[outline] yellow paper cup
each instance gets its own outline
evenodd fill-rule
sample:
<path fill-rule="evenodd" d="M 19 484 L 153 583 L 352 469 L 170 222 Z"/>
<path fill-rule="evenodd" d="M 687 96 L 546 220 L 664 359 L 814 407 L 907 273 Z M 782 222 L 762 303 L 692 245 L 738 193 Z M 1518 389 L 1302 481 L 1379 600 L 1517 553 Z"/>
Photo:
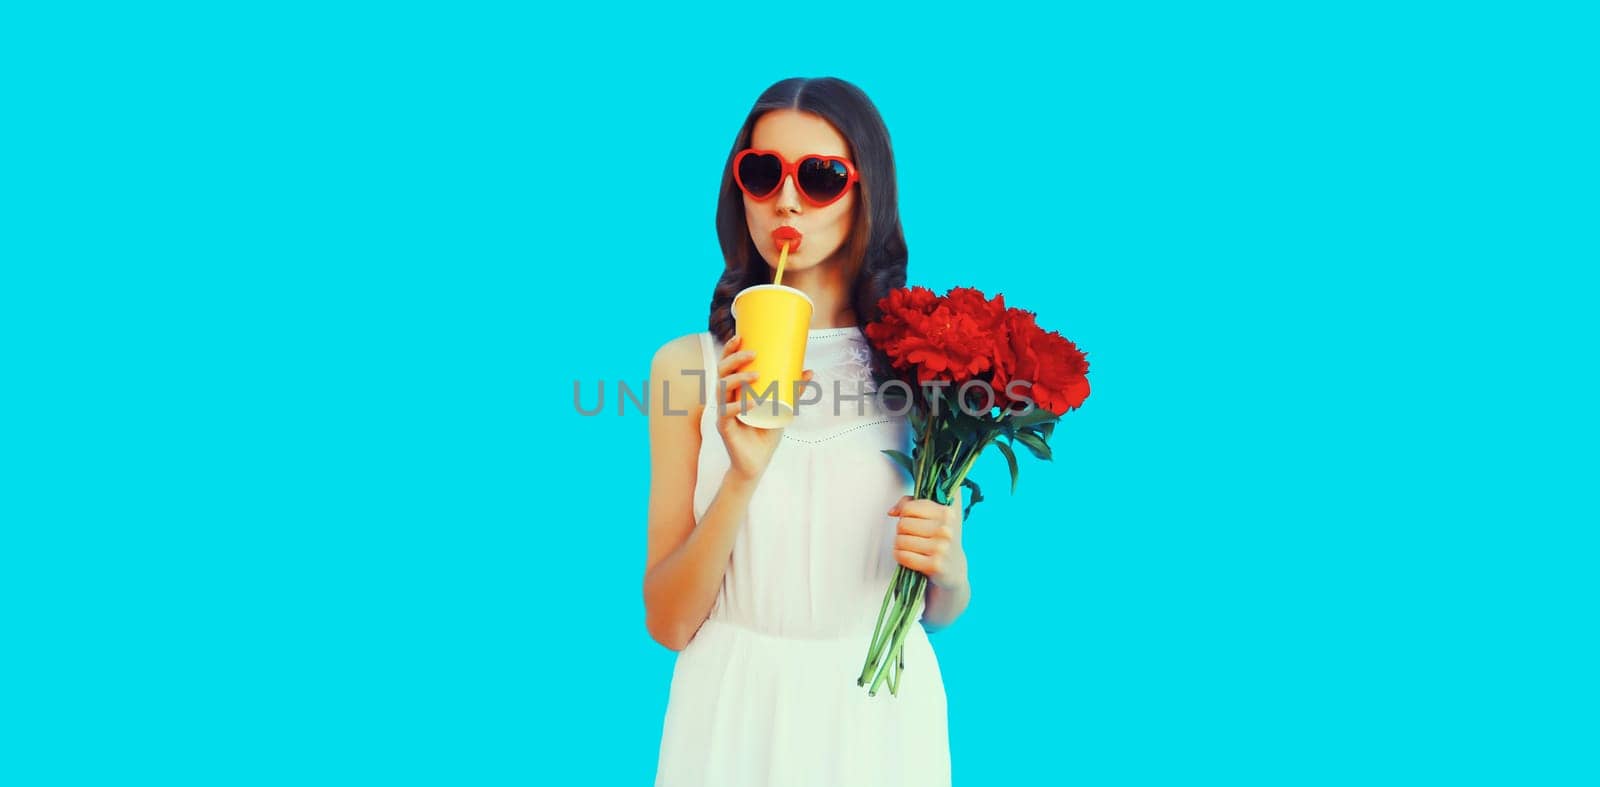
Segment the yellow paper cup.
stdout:
<path fill-rule="evenodd" d="M 738 407 L 747 398 L 751 403 L 751 409 L 736 416 L 742 423 L 759 428 L 782 428 L 796 417 L 796 386 L 801 379 L 810 323 L 814 305 L 810 298 L 801 290 L 781 285 L 763 284 L 746 288 L 736 296 L 731 307 L 736 323 L 736 333 L 743 338 L 742 349 L 754 350 L 755 358 L 745 369 L 759 374 L 749 390 L 741 390 L 740 399 L 727 406 Z"/>

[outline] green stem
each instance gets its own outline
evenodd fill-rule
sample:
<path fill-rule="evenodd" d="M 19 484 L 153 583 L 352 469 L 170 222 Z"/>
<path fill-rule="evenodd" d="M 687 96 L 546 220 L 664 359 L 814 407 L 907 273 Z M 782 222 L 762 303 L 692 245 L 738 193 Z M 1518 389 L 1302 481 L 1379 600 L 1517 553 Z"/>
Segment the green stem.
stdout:
<path fill-rule="evenodd" d="M 887 676 L 887 666 L 893 661 L 896 649 L 902 644 L 909 617 L 915 605 L 904 602 L 896 607 L 896 615 L 892 616 L 888 642 L 889 646 L 882 664 L 872 682 L 869 692 L 869 696 L 875 696 L 878 689 Z"/>
<path fill-rule="evenodd" d="M 861 674 L 858 678 L 858 686 L 864 686 L 869 675 L 875 663 L 875 659 L 882 646 L 882 636 L 884 619 L 894 593 L 894 586 L 891 582 L 891 586 L 886 589 L 875 626 L 869 652 Z"/>
<path fill-rule="evenodd" d="M 921 497 L 920 493 L 929 465 L 929 457 L 931 453 L 933 430 L 931 420 L 925 421 L 924 433 L 917 436 L 920 441 L 914 451 L 916 455 L 914 464 L 915 468 L 913 475 L 914 486 L 913 493 L 914 498 Z"/>
<path fill-rule="evenodd" d="M 903 672 L 903 658 L 904 638 L 897 645 L 895 652 L 890 655 L 890 661 L 891 665 L 898 665 L 898 668 L 894 669 L 887 682 L 888 687 L 892 696 L 898 696 L 899 677 Z"/>
<path fill-rule="evenodd" d="M 881 656 L 888 652 L 895 630 L 895 622 L 903 616 L 905 607 L 909 604 L 911 577 L 915 573 L 900 565 L 886 593 L 884 601 L 880 608 L 879 624 L 875 628 L 873 639 L 862 673 L 858 678 L 858 686 L 865 685 L 866 681 L 882 668 Z M 889 615 L 887 626 L 883 625 L 884 611 L 890 609 L 890 598 L 895 600 Z"/>
<path fill-rule="evenodd" d="M 905 642 L 909 635 L 909 626 L 891 656 L 891 663 L 896 666 L 888 682 L 889 689 L 892 696 L 898 696 L 899 680 L 904 671 L 904 650 Z"/>
<path fill-rule="evenodd" d="M 957 462 L 958 451 L 952 453 L 947 464 L 940 480 L 941 482 L 950 478 Z M 934 499 L 942 505 L 947 505 L 950 498 L 950 493 L 944 490 L 943 499 L 939 499 L 940 495 L 935 495 Z M 942 491 L 936 488 L 935 492 Z"/>
<path fill-rule="evenodd" d="M 885 653 L 877 672 L 874 677 L 868 691 L 869 696 L 875 696 L 880 686 L 886 679 L 889 667 L 893 660 L 893 652 L 898 643 L 897 635 L 892 634 L 888 651 Z"/>
<path fill-rule="evenodd" d="M 953 477 L 948 492 L 945 496 L 946 500 L 953 499 L 954 492 L 961 486 L 978 457 L 986 447 L 995 437 L 997 433 L 992 433 L 972 447 L 962 461 L 959 474 Z"/>
<path fill-rule="evenodd" d="M 898 696 L 898 686 L 905 667 L 904 650 L 911 628 L 917 624 L 916 619 L 919 615 L 919 611 L 923 606 L 923 598 L 922 591 L 926 585 L 926 577 L 919 576 L 917 583 L 919 590 L 913 593 L 913 606 L 906 624 L 901 631 L 899 640 L 890 657 L 892 669 L 888 683 L 892 696 Z"/>
<path fill-rule="evenodd" d="M 879 670 L 869 690 L 869 696 L 875 696 L 878 689 L 887 677 L 889 664 L 899 661 L 910 626 L 915 625 L 914 617 L 922 605 L 921 592 L 926 582 L 926 577 L 916 572 L 912 572 L 916 577 L 912 583 L 912 589 L 908 594 L 904 604 L 896 609 L 898 614 L 891 618 L 890 643 L 884 664 Z"/>

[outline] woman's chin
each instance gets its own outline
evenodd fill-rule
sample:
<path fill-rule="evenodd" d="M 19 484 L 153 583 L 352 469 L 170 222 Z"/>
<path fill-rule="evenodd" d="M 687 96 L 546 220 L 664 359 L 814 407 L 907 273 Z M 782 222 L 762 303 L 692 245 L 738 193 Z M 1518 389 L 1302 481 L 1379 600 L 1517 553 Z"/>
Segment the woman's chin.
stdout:
<path fill-rule="evenodd" d="M 784 266 L 784 273 L 786 277 L 791 274 L 805 272 L 817 266 L 809 263 L 801 264 L 795 264 L 795 261 L 791 260 Z M 777 270 L 776 264 L 769 267 L 769 276 L 776 276 Z"/>
<path fill-rule="evenodd" d="M 798 258 L 794 255 L 790 255 L 784 266 L 785 273 L 808 270 L 818 267 L 825 262 L 817 260 L 808 256 Z M 769 271 L 775 275 L 777 268 L 777 259 L 767 260 Z"/>

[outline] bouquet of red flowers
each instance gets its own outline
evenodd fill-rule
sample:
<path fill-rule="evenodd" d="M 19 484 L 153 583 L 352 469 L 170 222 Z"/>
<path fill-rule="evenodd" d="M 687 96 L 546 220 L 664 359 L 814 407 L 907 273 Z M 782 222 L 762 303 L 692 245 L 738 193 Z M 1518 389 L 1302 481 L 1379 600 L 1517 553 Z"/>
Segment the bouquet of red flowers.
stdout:
<path fill-rule="evenodd" d="M 977 289 L 957 286 L 941 297 L 921 286 L 894 290 L 878 302 L 882 317 L 864 327 L 865 334 L 886 354 L 895 377 L 880 384 L 879 397 L 889 397 L 892 388 L 905 391 L 899 410 L 908 413 L 915 437 L 912 456 L 893 450 L 884 452 L 907 469 L 913 480 L 913 496 L 948 505 L 963 486 L 972 491 L 965 512 L 982 499 L 981 489 L 966 475 L 982 451 L 992 442 L 1008 461 L 1014 493 L 1018 470 L 1014 446 L 1019 443 L 1039 459 L 1051 460 L 1050 439 L 1060 415 L 1081 405 L 1089 393 L 1087 358 L 1070 339 L 1037 326 L 1034 313 L 1005 306 L 1002 294 L 990 299 Z M 897 696 L 906 634 L 921 616 L 928 576 L 901 565 L 885 595 L 863 670 L 857 682 L 874 696 L 884 681 Z"/>

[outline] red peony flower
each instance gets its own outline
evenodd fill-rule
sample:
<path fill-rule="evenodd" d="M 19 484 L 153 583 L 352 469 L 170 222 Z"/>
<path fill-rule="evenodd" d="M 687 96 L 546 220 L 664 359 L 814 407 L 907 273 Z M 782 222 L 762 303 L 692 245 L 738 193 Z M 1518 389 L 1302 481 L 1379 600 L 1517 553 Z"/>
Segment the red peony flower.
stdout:
<path fill-rule="evenodd" d="M 1026 405 L 1024 397 L 1030 398 L 1039 406 L 1057 415 L 1080 406 L 1089 394 L 1089 384 L 1086 378 L 1088 363 L 1085 356 L 1072 341 L 1054 331 L 1046 332 L 1036 324 L 1034 313 L 1019 309 L 1009 309 L 1006 318 L 1006 330 L 1010 360 L 996 375 L 993 382 L 998 395 L 1008 402 L 1011 409 L 1020 409 Z M 1009 388 L 1013 381 L 1018 382 L 1013 391 Z"/>
<path fill-rule="evenodd" d="M 1037 325 L 1033 312 L 1005 306 L 1003 294 L 989 298 L 974 287 L 955 287 L 941 297 L 921 286 L 893 290 L 880 300 L 881 317 L 864 328 L 866 335 L 885 352 L 893 369 L 916 388 L 935 382 L 949 382 L 953 388 L 976 378 L 991 384 L 997 405 L 1013 411 L 1024 409 L 1029 401 L 1057 415 L 1080 406 L 1089 394 L 1087 359 L 1072 341 L 1056 332 L 1046 332 Z M 1016 381 L 1015 397 L 1006 391 Z"/>
<path fill-rule="evenodd" d="M 883 349 L 895 369 L 907 372 L 910 379 L 920 385 L 940 380 L 958 385 L 991 370 L 1005 310 L 1002 299 L 989 300 L 974 288 L 956 288 L 942 298 L 923 288 L 893 291 L 879 302 L 884 317 L 865 328 L 867 335 Z"/>
<path fill-rule="evenodd" d="M 878 320 L 867 325 L 864 330 L 866 336 L 879 346 L 889 358 L 894 368 L 904 370 L 908 365 L 905 356 L 908 351 L 905 345 L 909 338 L 921 329 L 921 321 L 937 305 L 938 297 L 932 291 L 919 286 L 893 290 L 878 301 L 878 306 L 882 313 Z"/>

